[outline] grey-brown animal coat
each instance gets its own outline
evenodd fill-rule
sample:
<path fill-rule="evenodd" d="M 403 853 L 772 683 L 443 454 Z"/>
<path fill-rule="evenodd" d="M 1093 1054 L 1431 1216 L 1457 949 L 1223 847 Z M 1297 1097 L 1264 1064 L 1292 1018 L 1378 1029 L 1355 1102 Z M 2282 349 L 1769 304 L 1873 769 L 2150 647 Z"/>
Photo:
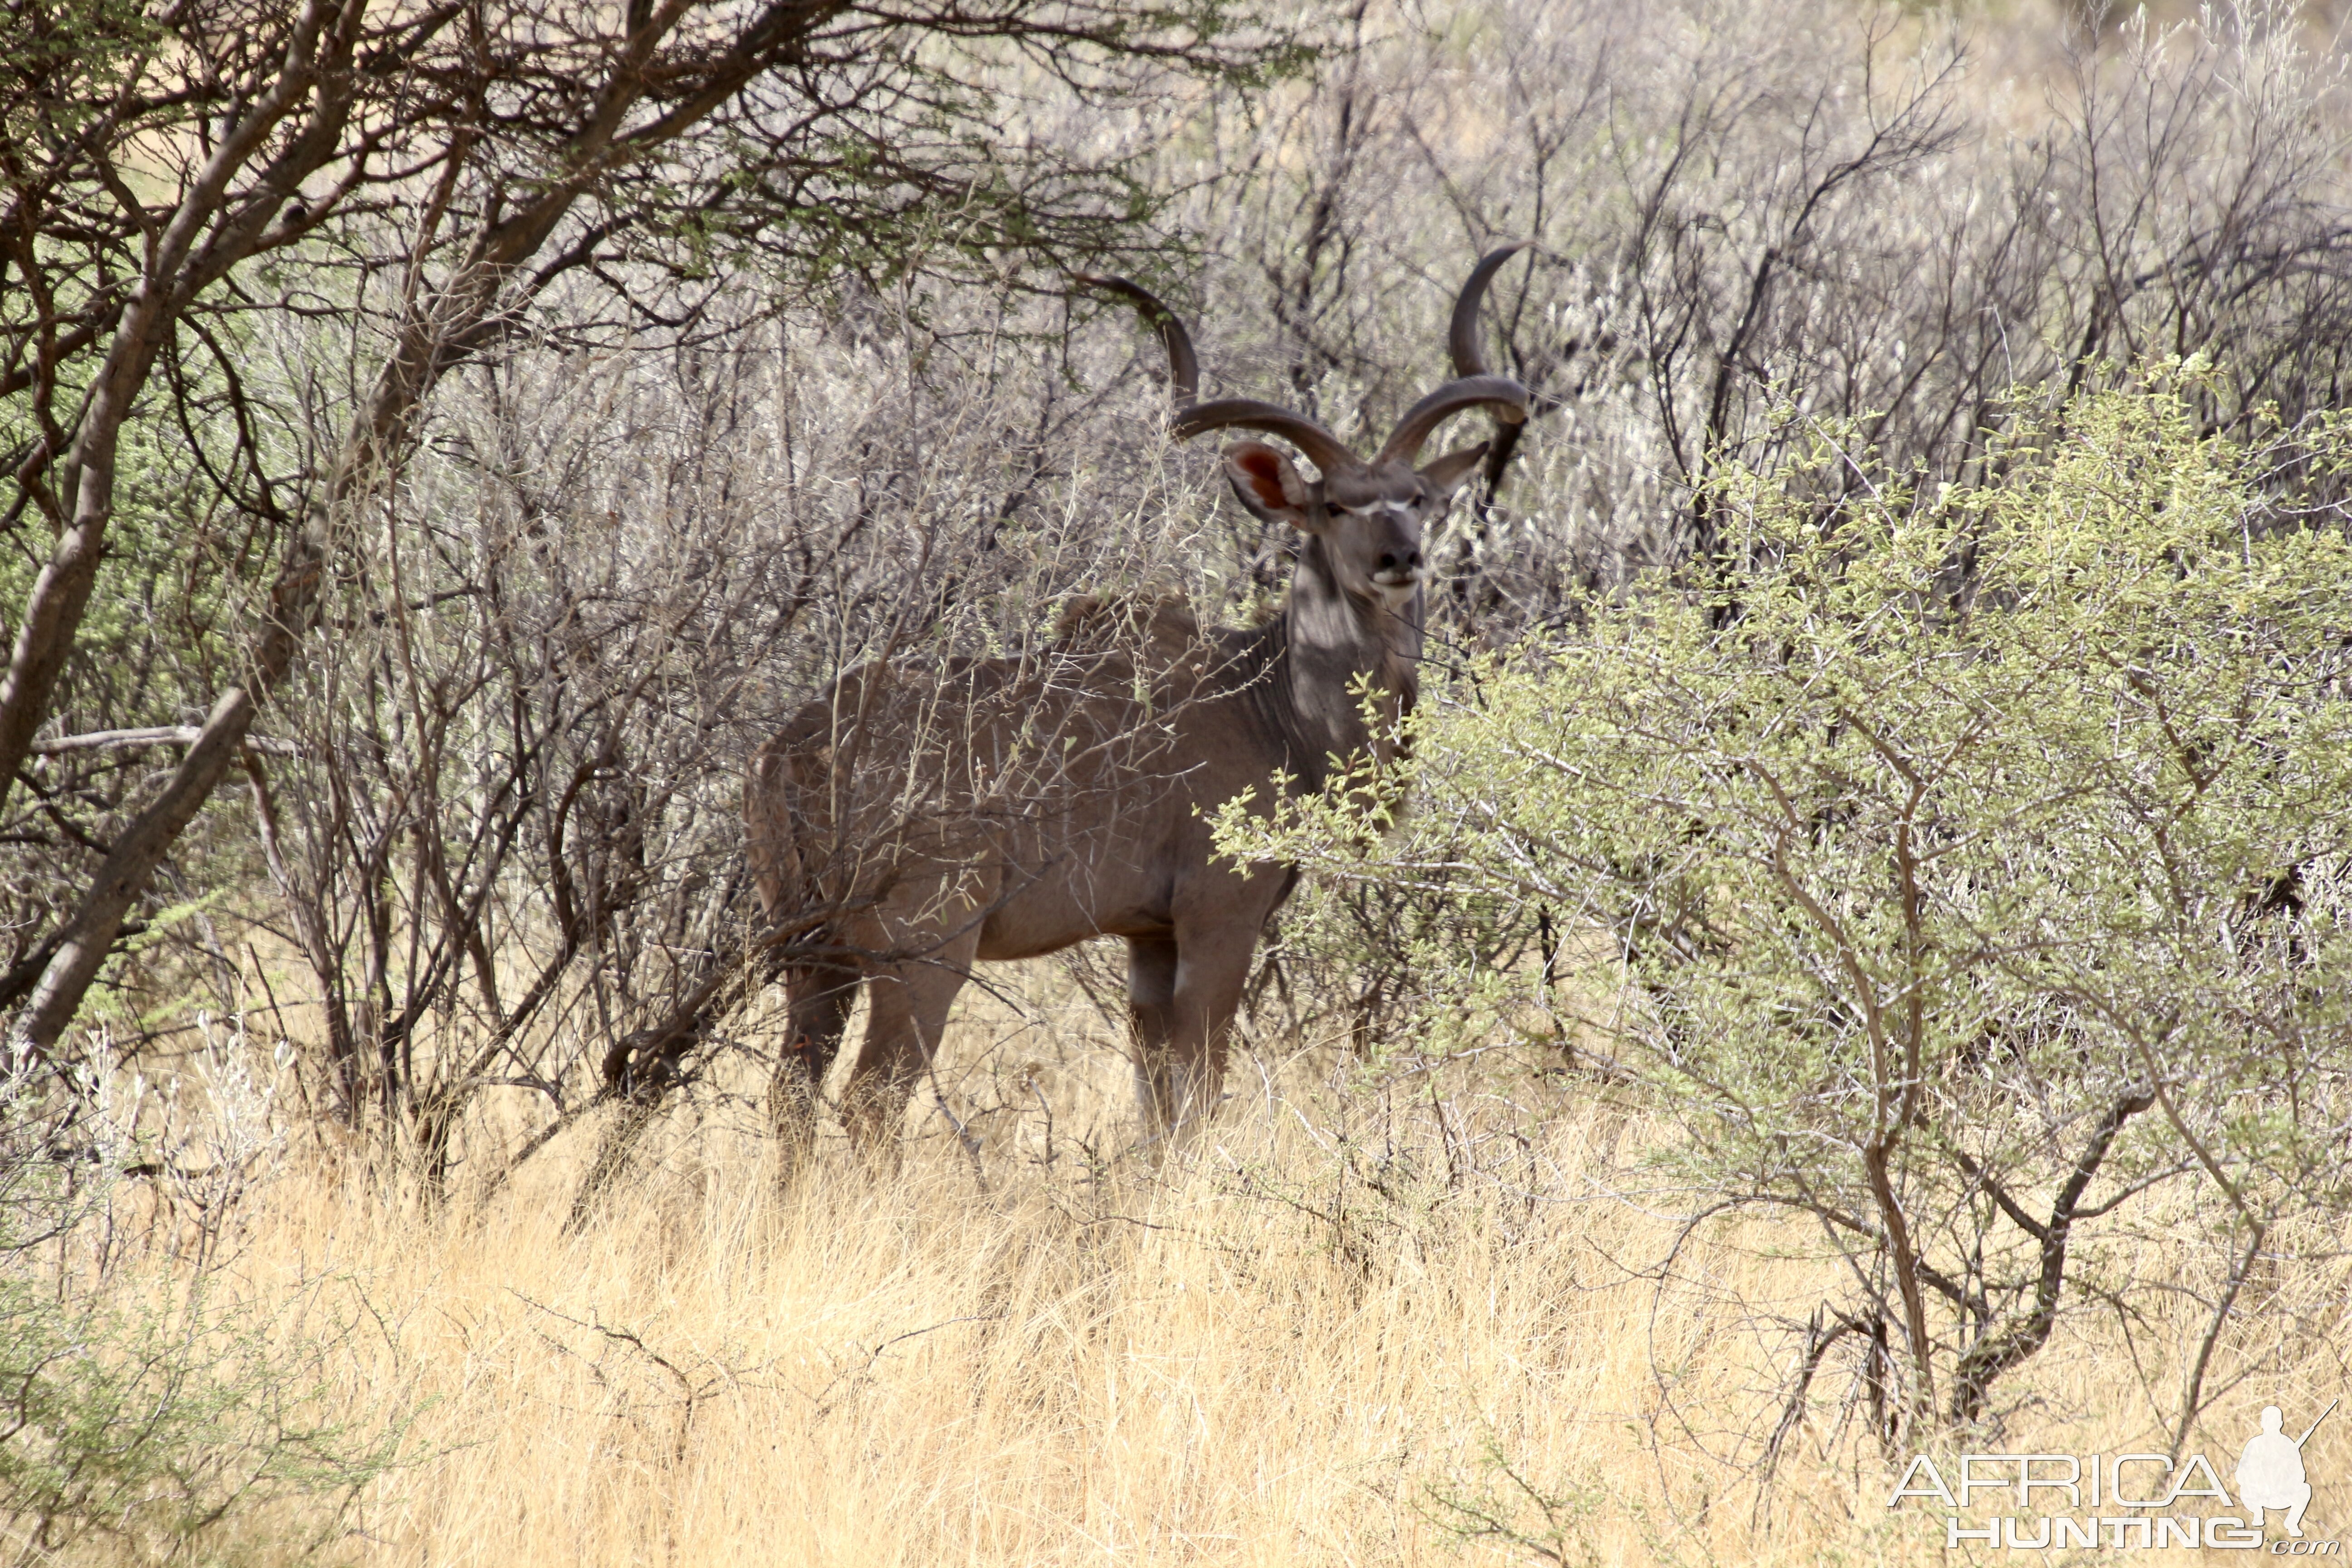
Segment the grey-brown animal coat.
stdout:
<path fill-rule="evenodd" d="M 762 908 L 782 940 L 792 1019 L 771 1102 L 790 1172 L 813 1138 L 818 1098 L 860 983 L 868 986 L 872 1011 L 844 1100 L 852 1131 L 870 1146 L 887 1135 L 940 1037 L 951 1004 L 975 962 L 1032 958 L 1101 934 L 1126 939 L 1139 1090 L 1154 1130 L 1172 1129 L 1213 1107 L 1220 1091 L 1226 1040 L 1263 927 L 1294 880 L 1290 868 L 1220 859 L 1210 823 L 1223 803 L 1246 794 L 1263 811 L 1279 791 L 1321 790 L 1339 760 L 1383 752 L 1415 692 L 1424 609 L 1423 533 L 1487 452 L 1485 442 L 1416 468 L 1419 447 L 1450 415 L 1484 407 L 1516 424 L 1528 407 L 1524 388 L 1479 369 L 1474 318 L 1487 279 L 1516 246 L 1482 260 L 1456 305 L 1453 339 L 1458 377 L 1421 401 L 1369 462 L 1306 417 L 1246 399 L 1200 404 L 1190 337 L 1158 300 L 1119 279 L 1088 280 L 1132 298 L 1153 317 L 1170 353 L 1179 436 L 1238 426 L 1285 437 L 1322 470 L 1311 483 L 1273 446 L 1244 439 L 1225 450 L 1225 470 L 1242 504 L 1303 534 L 1283 613 L 1263 627 L 1199 632 L 1181 605 L 1076 602 L 1049 651 L 1036 659 L 957 659 L 941 669 L 873 663 L 847 673 L 756 754 L 745 802 L 748 853 Z"/>

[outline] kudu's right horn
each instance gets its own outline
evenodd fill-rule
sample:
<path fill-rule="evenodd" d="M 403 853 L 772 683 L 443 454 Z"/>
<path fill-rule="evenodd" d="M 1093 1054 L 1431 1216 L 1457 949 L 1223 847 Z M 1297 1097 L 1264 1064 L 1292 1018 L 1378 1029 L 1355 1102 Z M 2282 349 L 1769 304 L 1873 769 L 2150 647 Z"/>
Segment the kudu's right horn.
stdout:
<path fill-rule="evenodd" d="M 1150 291 L 1124 278 L 1081 275 L 1075 281 L 1119 295 L 1135 304 L 1160 336 L 1170 361 L 1169 379 L 1174 407 L 1172 432 L 1179 439 L 1225 427 L 1254 429 L 1280 437 L 1293 444 L 1327 477 L 1339 470 L 1364 468 L 1364 461 L 1318 422 L 1298 413 L 1254 398 L 1227 398 L 1200 404 L 1198 360 L 1189 334 L 1176 313 Z"/>

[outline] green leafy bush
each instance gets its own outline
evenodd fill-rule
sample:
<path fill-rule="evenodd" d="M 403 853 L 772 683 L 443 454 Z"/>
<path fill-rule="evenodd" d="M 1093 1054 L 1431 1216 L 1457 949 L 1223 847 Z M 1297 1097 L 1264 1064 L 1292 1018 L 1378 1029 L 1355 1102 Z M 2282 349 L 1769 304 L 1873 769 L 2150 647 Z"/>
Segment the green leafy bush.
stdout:
<path fill-rule="evenodd" d="M 210 1140 L 211 1168 L 187 1172 L 165 1161 L 136 1159 L 102 1083 L 77 1100 L 46 1097 L 21 1077 L 0 1102 L 0 1563 L 273 1563 L 308 1559 L 343 1536 L 361 1489 L 396 1460 L 406 1420 L 352 1388 L 352 1342 L 376 1326 L 346 1279 L 320 1275 L 255 1305 L 223 1257 L 221 1233 L 254 1173 L 236 1138 Z M 150 1207 L 129 1190 L 151 1180 L 173 1197 Z M 125 1244 L 142 1230 L 149 1245 Z"/>
<path fill-rule="evenodd" d="M 1367 839 L 1365 811 L 1385 823 L 1378 784 L 1256 819 L 1237 804 L 1222 825 L 1230 852 L 1296 858 L 1343 881 L 1463 889 L 1559 921 L 1559 987 L 1540 997 L 1528 969 L 1481 970 L 1442 938 L 1416 954 L 1425 988 L 1454 999 L 1421 1026 L 1487 1031 L 1539 1004 L 1644 1086 L 1648 1103 L 1685 1125 L 1667 1157 L 1700 1207 L 1795 1209 L 1815 1223 L 1853 1290 L 1805 1323 L 1799 1388 L 1842 1338 L 1857 1350 L 1887 1439 L 1917 1420 L 1984 1418 L 1995 1380 L 2044 1346 L 2085 1270 L 2178 1269 L 2206 1309 L 2163 1365 L 2161 1405 L 2189 1422 L 2240 1284 L 2290 1213 L 2344 1194 L 2352 762 L 2351 552 L 2337 518 L 2302 516 L 2278 496 L 2352 455 L 2342 426 L 2319 425 L 2257 450 L 2200 434 L 2190 414 L 2194 364 L 2074 405 L 1997 454 L 1998 483 L 1912 494 L 1836 432 L 1822 432 L 1813 461 L 1832 507 L 1738 476 L 1721 492 L 1744 566 L 1706 589 L 1664 587 L 1591 605 L 1577 629 L 1475 668 L 1417 716 L 1415 803 L 1389 839 Z M 2175 1250 L 2154 1263 L 2096 1238 L 2127 1236 L 2161 1191 L 2213 1260 L 2211 1286 Z"/>
<path fill-rule="evenodd" d="M 393 1459 L 397 1435 L 382 1431 L 370 1412 L 348 1410 L 311 1345 L 281 1343 L 282 1322 L 254 1321 L 195 1290 L 166 1308 L 135 1311 L 110 1304 L 59 1300 L 43 1282 L 0 1279 L 0 1415 L 9 1433 L 0 1450 L 0 1542 L 15 1549 L 12 1561 L 268 1561 L 296 1558 L 340 1533 L 346 1504 Z"/>

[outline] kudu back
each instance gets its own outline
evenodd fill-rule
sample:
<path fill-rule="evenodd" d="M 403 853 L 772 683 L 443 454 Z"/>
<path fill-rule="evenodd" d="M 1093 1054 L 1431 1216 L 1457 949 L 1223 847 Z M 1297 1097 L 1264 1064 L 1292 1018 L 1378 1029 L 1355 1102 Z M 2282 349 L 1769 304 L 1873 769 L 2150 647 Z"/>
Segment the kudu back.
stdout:
<path fill-rule="evenodd" d="M 869 1019 L 843 1097 L 851 1133 L 870 1150 L 890 1136 L 974 962 L 1034 958 L 1100 935 L 1125 939 L 1139 1094 L 1150 1126 L 1160 1133 L 1206 1113 L 1219 1100 L 1229 1031 L 1265 925 L 1297 874 L 1286 865 L 1237 865 L 1214 855 L 1210 822 L 1219 805 L 1246 793 L 1262 810 L 1281 792 L 1316 792 L 1349 759 L 1383 752 L 1415 693 L 1424 621 L 1424 533 L 1487 452 L 1485 441 L 1416 467 L 1423 444 L 1452 416 L 1479 408 L 1517 426 L 1530 405 L 1522 385 L 1483 369 L 1475 319 L 1488 279 L 1518 245 L 1484 258 L 1456 300 L 1450 337 L 1456 376 L 1414 404 L 1376 456 L 1363 459 L 1310 417 L 1253 399 L 1199 400 L 1197 362 L 1185 327 L 1160 301 L 1123 279 L 1082 279 L 1133 301 L 1159 332 L 1169 359 L 1177 437 L 1228 427 L 1279 437 L 1320 470 L 1311 481 L 1275 446 L 1241 439 L 1223 453 L 1226 473 L 1243 506 L 1302 534 L 1283 613 L 1260 628 L 1199 631 L 1179 605 L 1107 607 L 1085 600 L 1042 658 L 950 660 L 942 668 L 876 662 L 849 671 L 756 753 L 744 804 L 749 859 L 789 999 L 790 1022 L 770 1101 L 788 1178 L 813 1144 L 822 1084 L 838 1050 L 858 984 L 868 987 Z"/>

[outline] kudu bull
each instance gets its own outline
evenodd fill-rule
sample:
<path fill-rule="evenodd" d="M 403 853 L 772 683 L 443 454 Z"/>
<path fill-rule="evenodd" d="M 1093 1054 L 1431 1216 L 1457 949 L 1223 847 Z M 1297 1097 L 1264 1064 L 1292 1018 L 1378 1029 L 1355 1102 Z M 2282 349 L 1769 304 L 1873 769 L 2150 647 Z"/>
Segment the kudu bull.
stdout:
<path fill-rule="evenodd" d="M 1250 398 L 1199 402 L 1197 361 L 1185 327 L 1160 300 L 1123 279 L 1082 279 L 1138 304 L 1166 350 L 1178 438 L 1234 427 L 1280 437 L 1321 470 L 1311 482 L 1275 447 L 1243 439 L 1223 452 L 1225 472 L 1244 508 L 1302 534 L 1282 615 L 1261 627 L 1194 634 L 1188 616 L 1162 608 L 1142 639 L 1089 638 L 1082 624 L 1039 660 L 962 659 L 923 670 L 880 662 L 849 671 L 756 754 L 744 804 L 750 863 L 789 994 L 789 1035 L 771 1094 L 788 1176 L 813 1142 L 820 1087 L 838 1048 L 858 984 L 867 986 L 871 1016 L 843 1100 L 852 1134 L 870 1150 L 894 1129 L 974 962 L 1040 956 L 1101 934 L 1125 938 L 1139 1090 L 1156 1132 L 1205 1113 L 1218 1100 L 1229 1029 L 1265 923 L 1291 889 L 1294 868 L 1220 859 L 1208 818 L 1229 799 L 1316 792 L 1350 758 L 1384 754 L 1414 696 L 1424 625 L 1424 531 L 1487 453 L 1485 441 L 1416 468 L 1420 449 L 1450 416 L 1484 407 L 1507 426 L 1525 421 L 1530 398 L 1519 383 L 1484 369 L 1476 318 L 1488 280 L 1517 245 L 1484 258 L 1455 302 L 1449 340 L 1457 376 L 1414 404 L 1374 458 L 1362 459 L 1313 418 Z"/>

